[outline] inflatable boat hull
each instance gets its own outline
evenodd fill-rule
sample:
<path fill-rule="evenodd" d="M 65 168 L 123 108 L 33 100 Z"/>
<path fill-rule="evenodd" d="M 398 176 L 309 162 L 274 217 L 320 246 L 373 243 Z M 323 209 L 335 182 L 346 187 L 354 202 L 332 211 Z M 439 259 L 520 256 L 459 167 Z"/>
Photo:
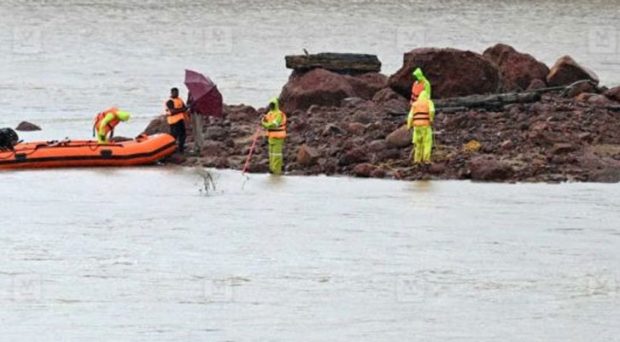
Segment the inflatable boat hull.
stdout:
<path fill-rule="evenodd" d="M 151 164 L 174 153 L 176 149 L 175 139 L 170 135 L 164 133 L 150 136 L 141 136 L 133 140 L 117 143 L 99 144 L 95 141 L 88 140 L 37 142 L 21 143 L 16 145 L 13 151 L 0 151 L 0 169 L 34 169 L 68 167 L 95 167 L 106 166 L 115 167 Z"/>

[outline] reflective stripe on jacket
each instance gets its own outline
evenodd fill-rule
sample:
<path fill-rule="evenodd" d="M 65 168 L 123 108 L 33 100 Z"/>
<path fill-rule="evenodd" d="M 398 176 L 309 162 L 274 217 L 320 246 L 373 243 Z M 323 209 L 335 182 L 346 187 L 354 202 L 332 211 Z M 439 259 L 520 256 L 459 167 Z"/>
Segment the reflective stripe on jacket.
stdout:
<path fill-rule="evenodd" d="M 430 117 L 430 104 L 428 100 L 415 101 L 412 107 L 413 114 L 412 121 L 414 127 L 423 126 L 430 126 L 431 122 Z"/>
<path fill-rule="evenodd" d="M 273 138 L 284 139 L 286 136 L 286 131 L 287 117 L 285 113 L 281 111 L 279 106 L 279 102 L 277 98 L 273 98 L 270 102 L 270 105 L 273 105 L 273 109 L 263 116 L 261 123 L 262 127 L 266 129 L 265 135 L 269 138 Z"/>
<path fill-rule="evenodd" d="M 268 129 L 267 127 L 266 136 L 269 138 L 278 138 L 282 139 L 286 137 L 286 130 L 287 118 L 285 112 L 279 111 L 271 111 L 266 114 L 263 120 L 263 122 L 267 123 Z"/>

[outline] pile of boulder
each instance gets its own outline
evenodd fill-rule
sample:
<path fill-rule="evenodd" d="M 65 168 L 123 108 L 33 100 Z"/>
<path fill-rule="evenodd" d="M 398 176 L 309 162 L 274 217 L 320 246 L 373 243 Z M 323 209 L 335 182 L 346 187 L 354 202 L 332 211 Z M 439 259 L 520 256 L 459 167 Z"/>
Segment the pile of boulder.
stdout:
<path fill-rule="evenodd" d="M 497 44 L 481 54 L 469 51 L 428 48 L 415 49 L 405 54 L 402 68 L 389 77 L 375 71 L 361 72 L 345 72 L 319 67 L 294 70 L 279 97 L 289 120 L 285 152 L 287 174 L 312 175 L 319 174 L 402 179 L 469 179 L 483 181 L 603 181 L 620 182 L 620 109 L 620 88 L 601 88 L 597 75 L 568 56 L 562 57 L 550 68 L 530 55 L 519 52 L 507 45 Z M 479 94 L 492 94 L 500 92 L 516 92 L 557 87 L 557 91 L 546 92 L 535 102 L 508 104 L 497 110 L 472 108 L 448 113 L 438 112 L 434 126 L 435 134 L 434 163 L 431 167 L 411 166 L 411 132 L 403 126 L 409 106 L 408 99 L 412 81 L 411 71 L 420 66 L 433 85 L 433 98 L 440 99 Z M 256 124 L 265 109 L 241 105 L 225 105 L 223 119 L 210 118 L 203 128 L 207 140 L 200 156 L 174 159 L 184 165 L 203 165 L 209 167 L 241 169 L 257 129 Z M 259 143 L 249 172 L 266 172 L 268 167 L 267 145 Z M 161 117 L 151 122 L 146 133 L 166 131 L 165 119 Z M 587 79 L 576 87 L 561 88 Z"/>

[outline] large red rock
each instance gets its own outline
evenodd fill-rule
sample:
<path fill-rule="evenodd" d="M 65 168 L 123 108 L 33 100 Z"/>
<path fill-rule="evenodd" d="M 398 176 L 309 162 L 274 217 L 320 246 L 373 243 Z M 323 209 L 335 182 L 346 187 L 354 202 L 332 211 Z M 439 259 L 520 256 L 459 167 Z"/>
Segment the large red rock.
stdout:
<path fill-rule="evenodd" d="M 598 76 L 592 71 L 580 65 L 573 59 L 569 56 L 563 56 L 557 60 L 555 64 L 551 68 L 549 73 L 546 78 L 547 84 L 550 86 L 557 86 L 568 85 L 580 80 L 591 80 L 596 83 L 600 82 Z"/>
<path fill-rule="evenodd" d="M 449 48 L 444 49 L 430 48 L 418 48 L 405 54 L 402 68 L 388 78 L 388 85 L 402 95 L 409 98 L 413 79 L 412 72 L 415 68 L 420 67 L 432 84 L 432 98 L 441 98 L 470 95 L 475 94 L 494 93 L 498 91 L 500 84 L 500 75 L 497 67 L 481 55 L 470 51 L 466 51 Z"/>
<path fill-rule="evenodd" d="M 387 83 L 387 76 L 377 73 L 369 73 L 356 76 L 344 75 L 329 71 L 321 68 L 317 68 L 306 72 L 300 72 L 296 71 L 292 73 L 287 84 L 283 87 L 280 97 L 281 105 L 286 112 L 292 112 L 296 110 L 307 110 L 311 105 L 326 106 L 340 106 L 343 99 L 353 97 L 369 100 L 380 90 L 386 87 Z"/>
<path fill-rule="evenodd" d="M 290 77 L 288 82 L 283 88 L 280 97 L 281 105 L 285 112 L 292 112 L 299 109 L 304 110 L 308 108 L 312 105 L 325 106 L 339 106 L 343 99 L 349 97 L 355 97 L 353 88 L 348 81 L 345 76 L 323 69 L 317 68 L 305 73 L 293 72 Z"/>
<path fill-rule="evenodd" d="M 488 60 L 495 64 L 499 69 L 501 77 L 501 87 L 503 91 L 510 91 L 525 90 L 534 80 L 538 79 L 542 80 L 545 79 L 549 72 L 549 68 L 543 63 L 537 60 L 532 56 L 528 54 L 518 52 L 511 46 L 504 44 L 497 44 L 484 51 L 483 56 Z"/>

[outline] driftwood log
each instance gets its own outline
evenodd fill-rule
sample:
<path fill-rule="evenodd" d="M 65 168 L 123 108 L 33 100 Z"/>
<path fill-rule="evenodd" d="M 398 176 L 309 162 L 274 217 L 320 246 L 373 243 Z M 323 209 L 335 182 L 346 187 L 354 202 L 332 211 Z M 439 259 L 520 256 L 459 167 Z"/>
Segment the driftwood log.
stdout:
<path fill-rule="evenodd" d="M 530 91 L 482 95 L 474 95 L 434 100 L 435 107 L 438 112 L 447 113 L 451 113 L 463 111 L 470 109 L 482 109 L 492 111 L 501 111 L 505 105 L 517 103 L 531 103 L 539 101 L 544 93 L 551 92 L 561 92 L 561 96 L 566 96 L 570 90 L 584 83 L 589 83 L 594 87 L 597 85 L 590 80 L 581 80 L 567 86 L 561 86 L 542 88 Z M 608 106 L 607 109 L 612 110 L 618 110 L 613 106 Z"/>
<path fill-rule="evenodd" d="M 294 55 L 285 56 L 286 67 L 290 69 L 299 70 L 303 71 L 315 68 L 322 68 L 339 73 L 356 74 L 371 72 L 379 72 L 381 69 L 381 63 L 376 55 L 344 53 L 320 53 L 318 54 Z"/>
<path fill-rule="evenodd" d="M 437 109 L 447 113 L 460 111 L 473 108 L 477 108 L 489 110 L 495 110 L 499 111 L 503 109 L 504 105 L 516 103 L 530 103 L 539 101 L 544 93 L 553 92 L 561 92 L 560 95 L 565 96 L 574 88 L 580 86 L 585 83 L 589 83 L 592 87 L 596 88 L 597 84 L 590 80 L 581 80 L 566 86 L 559 86 L 542 88 L 529 91 L 484 95 L 474 95 L 463 97 L 440 99 L 434 101 Z"/>
<path fill-rule="evenodd" d="M 489 110 L 501 110 L 505 104 L 520 103 L 529 103 L 539 101 L 542 93 L 536 91 L 531 92 L 494 94 L 490 95 L 474 95 L 463 97 L 451 98 L 435 100 L 434 102 L 437 110 L 446 111 L 443 109 L 454 108 L 481 108 Z"/>

